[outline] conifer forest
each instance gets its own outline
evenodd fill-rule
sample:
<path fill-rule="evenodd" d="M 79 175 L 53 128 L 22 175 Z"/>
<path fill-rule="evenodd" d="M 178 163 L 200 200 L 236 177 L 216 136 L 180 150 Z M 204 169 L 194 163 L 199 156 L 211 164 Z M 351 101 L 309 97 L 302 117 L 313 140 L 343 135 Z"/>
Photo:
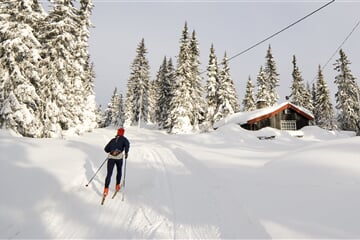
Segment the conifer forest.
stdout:
<path fill-rule="evenodd" d="M 92 0 L 81 0 L 76 8 L 71 0 L 52 0 L 52 7 L 46 11 L 38 0 L 22 0 L 14 1 L 0 0 L 0 127 L 12 130 L 24 136 L 37 138 L 60 137 L 65 130 L 80 134 L 98 127 L 140 125 L 151 124 L 170 133 L 206 132 L 212 130 L 214 123 L 237 112 L 255 111 L 257 102 L 261 101 L 270 107 L 279 103 L 278 87 L 280 78 L 271 46 L 268 45 L 264 63 L 259 69 L 255 79 L 248 78 L 244 96 L 239 96 L 230 72 L 227 53 L 217 53 L 214 46 L 209 48 L 207 66 L 204 72 L 200 69 L 200 57 L 199 44 L 195 30 L 190 30 L 186 21 L 179 36 L 178 54 L 172 58 L 164 56 L 163 61 L 152 67 L 158 69 L 155 78 L 151 78 L 149 61 L 147 57 L 148 52 L 153 50 L 146 47 L 146 39 L 140 39 L 136 49 L 136 57 L 129 61 L 130 75 L 127 79 L 126 89 L 114 89 L 110 102 L 103 110 L 95 101 L 94 82 L 96 75 L 89 51 L 90 21 L 93 5 Z M 325 79 L 321 66 L 314 66 L 318 71 L 315 82 L 310 84 L 304 81 L 295 54 L 292 59 L 292 80 L 288 101 L 313 113 L 315 119 L 312 124 L 328 130 L 360 131 L 360 90 L 357 82 L 358 76 L 353 75 L 351 69 L 351 55 L 340 49 L 331 69 L 337 73 L 335 79 Z M 335 103 L 332 103 L 328 84 L 329 80 L 336 84 Z"/>

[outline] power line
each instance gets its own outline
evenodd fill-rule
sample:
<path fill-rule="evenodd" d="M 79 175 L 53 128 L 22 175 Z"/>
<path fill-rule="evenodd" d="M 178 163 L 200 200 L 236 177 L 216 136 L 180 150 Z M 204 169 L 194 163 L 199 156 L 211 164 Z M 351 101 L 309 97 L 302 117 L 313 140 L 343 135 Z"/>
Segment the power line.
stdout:
<path fill-rule="evenodd" d="M 298 23 L 304 20 L 322 9 L 336 1 L 334 0 L 331 1 L 317 9 L 310 13 L 298 20 L 284 28 L 280 30 L 268 37 L 261 41 L 260 41 L 248 48 L 239 53 L 236 54 L 228 59 L 228 61 L 230 61 L 235 58 L 249 51 L 259 45 L 272 38 L 286 30 L 292 27 Z"/>
<path fill-rule="evenodd" d="M 356 24 L 351 31 L 340 45 L 335 51 L 333 54 L 324 65 L 322 68 L 322 70 L 325 68 L 332 59 L 335 56 L 345 43 L 350 37 L 356 29 L 360 24 L 360 19 Z"/>
<path fill-rule="evenodd" d="M 360 19 L 355 25 L 350 32 L 339 46 L 334 52 L 328 60 L 321 69 L 323 71 L 329 63 L 333 58 L 339 51 L 346 42 L 350 37 L 356 29 L 360 24 Z M 317 75 L 316 75 L 311 82 L 311 84 L 317 79 Z"/>

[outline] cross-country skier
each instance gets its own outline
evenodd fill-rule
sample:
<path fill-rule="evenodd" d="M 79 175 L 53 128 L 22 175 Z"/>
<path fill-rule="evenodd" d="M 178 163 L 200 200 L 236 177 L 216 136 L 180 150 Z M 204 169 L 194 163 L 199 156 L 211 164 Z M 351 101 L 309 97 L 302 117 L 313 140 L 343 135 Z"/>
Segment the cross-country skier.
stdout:
<path fill-rule="evenodd" d="M 122 170 L 123 158 L 127 159 L 130 146 L 128 139 L 124 136 L 124 132 L 125 132 L 124 128 L 120 128 L 117 130 L 117 134 L 115 138 L 111 139 L 104 149 L 106 153 L 108 153 L 107 171 L 107 175 L 105 181 L 104 194 L 103 192 L 104 197 L 108 195 L 108 191 L 114 166 L 115 164 L 117 169 L 116 183 L 115 190 L 118 191 L 120 190 L 120 183 L 122 175 Z"/>

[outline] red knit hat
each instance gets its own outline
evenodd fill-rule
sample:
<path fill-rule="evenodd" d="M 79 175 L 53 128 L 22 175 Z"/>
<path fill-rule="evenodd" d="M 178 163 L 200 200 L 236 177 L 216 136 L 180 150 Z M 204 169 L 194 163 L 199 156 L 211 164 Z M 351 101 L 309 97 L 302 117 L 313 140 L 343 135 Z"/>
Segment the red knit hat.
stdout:
<path fill-rule="evenodd" d="M 124 134 L 124 130 L 125 132 L 124 128 L 119 128 L 117 132 L 117 136 L 123 136 Z"/>

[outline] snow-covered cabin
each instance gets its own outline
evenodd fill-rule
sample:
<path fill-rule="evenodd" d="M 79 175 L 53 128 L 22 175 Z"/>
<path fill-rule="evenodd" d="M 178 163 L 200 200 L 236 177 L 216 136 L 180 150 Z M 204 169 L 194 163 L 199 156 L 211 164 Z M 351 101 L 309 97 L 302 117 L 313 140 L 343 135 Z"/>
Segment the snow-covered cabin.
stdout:
<path fill-rule="evenodd" d="M 239 112 L 225 118 L 220 121 L 215 123 L 214 127 L 217 128 L 223 125 L 230 123 L 234 123 L 238 124 L 242 127 L 249 130 L 257 130 L 266 127 L 270 127 L 282 130 L 297 130 L 309 125 L 310 121 L 314 120 L 313 114 L 308 110 L 302 107 L 300 107 L 289 102 L 284 102 L 284 103 L 270 107 L 261 108 L 253 111 L 247 112 Z"/>

